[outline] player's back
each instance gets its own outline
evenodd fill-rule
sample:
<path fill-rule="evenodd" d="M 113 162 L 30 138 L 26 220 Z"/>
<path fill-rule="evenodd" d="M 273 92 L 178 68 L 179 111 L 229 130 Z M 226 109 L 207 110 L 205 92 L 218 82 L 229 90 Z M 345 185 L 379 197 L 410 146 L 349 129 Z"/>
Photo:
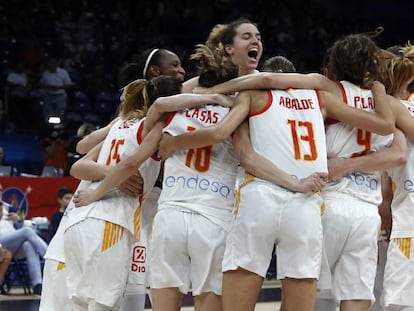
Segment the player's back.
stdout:
<path fill-rule="evenodd" d="M 343 122 L 339 122 L 334 120 L 327 120 L 326 137 L 327 150 L 337 155 L 337 156 L 346 158 L 358 156 L 383 148 L 391 143 L 393 136 L 392 134 L 384 136 L 373 133 L 369 131 L 356 128 Z M 342 92 L 344 104 L 356 108 L 371 112 L 375 111 L 375 102 L 371 90 L 365 89 L 346 81 L 339 82 L 339 86 Z"/>
<path fill-rule="evenodd" d="M 327 172 L 327 165 L 324 122 L 319 99 L 318 92 L 313 90 L 294 89 L 290 89 L 285 91 L 279 90 L 271 90 L 267 91 L 268 101 L 266 106 L 256 113 L 250 115 L 249 120 L 251 141 L 254 149 L 259 153 L 263 155 L 286 172 L 299 179 L 304 178 L 315 172 Z"/>
<path fill-rule="evenodd" d="M 413 210 L 414 202 L 414 166 L 411 164 L 414 163 L 414 143 L 408 139 L 407 164 L 388 170 L 390 176 L 392 180 L 393 188 L 392 213 L 393 221 L 392 238 L 407 237 L 414 237 L 414 231 L 413 227 L 414 219 L 414 214 Z M 404 101 L 400 101 L 405 105 L 412 115 L 414 115 L 414 102 Z"/>
<path fill-rule="evenodd" d="M 234 188 L 238 162 L 235 157 L 232 144 L 228 139 L 225 142 L 200 148 L 176 151 L 164 162 L 164 172 L 163 189 L 160 198 L 159 203 L 167 203 L 171 205 L 176 205 L 183 206 L 191 210 L 201 210 L 206 211 L 223 210 L 230 211 L 233 209 L 234 197 Z M 212 105 L 208 105 L 203 107 L 195 108 L 180 112 L 174 113 L 163 130 L 171 135 L 177 135 L 200 128 L 209 126 L 219 123 L 227 114 L 229 109 L 220 106 Z"/>

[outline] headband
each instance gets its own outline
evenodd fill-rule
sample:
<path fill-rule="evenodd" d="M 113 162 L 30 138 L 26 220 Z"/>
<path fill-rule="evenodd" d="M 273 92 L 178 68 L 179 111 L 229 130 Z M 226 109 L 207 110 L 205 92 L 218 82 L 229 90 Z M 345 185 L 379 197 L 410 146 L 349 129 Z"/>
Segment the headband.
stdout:
<path fill-rule="evenodd" d="M 159 49 L 155 48 L 157 49 L 153 49 L 149 54 L 145 62 L 144 68 L 143 71 L 143 78 L 145 78 L 146 74 L 146 73 L 148 69 L 149 64 L 152 58 L 157 51 L 159 51 Z"/>

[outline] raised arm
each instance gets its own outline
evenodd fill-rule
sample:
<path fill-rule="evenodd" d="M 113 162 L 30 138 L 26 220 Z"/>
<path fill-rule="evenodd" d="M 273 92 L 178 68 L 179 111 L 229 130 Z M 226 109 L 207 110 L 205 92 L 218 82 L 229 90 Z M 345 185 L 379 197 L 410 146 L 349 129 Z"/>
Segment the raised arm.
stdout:
<path fill-rule="evenodd" d="M 75 162 L 72 166 L 70 170 L 70 174 L 74 177 L 81 180 L 85 180 L 94 181 L 103 179 L 106 175 L 110 171 L 111 167 L 106 165 L 99 164 L 96 162 L 103 143 L 103 141 L 90 150 L 87 154 Z"/>
<path fill-rule="evenodd" d="M 133 151 L 130 155 L 122 160 L 112 168 L 106 177 L 102 181 L 97 188 L 93 190 L 89 189 L 84 191 L 80 191 L 74 195 L 74 202 L 76 207 L 84 206 L 89 204 L 94 201 L 98 200 L 129 177 L 137 172 L 142 163 L 156 152 L 159 140 L 160 140 L 162 127 L 164 126 L 163 122 L 158 122 L 144 139 L 140 146 Z"/>
<path fill-rule="evenodd" d="M 390 102 L 396 113 L 396 123 L 397 127 L 403 131 L 409 140 L 414 141 L 414 118 L 412 114 L 410 113 L 405 105 L 401 103 L 401 101 L 395 97 L 389 96 L 389 98 Z"/>
<path fill-rule="evenodd" d="M 236 130 L 233 135 L 233 144 L 241 165 L 247 172 L 255 176 L 297 192 L 317 192 L 321 190 L 325 183 L 326 177 L 327 177 L 325 173 L 315 173 L 303 180 L 297 180 L 278 167 L 272 162 L 255 151 L 251 144 L 249 132 L 249 125 L 247 119 Z"/>
<path fill-rule="evenodd" d="M 337 84 L 321 74 L 313 73 L 309 74 L 289 73 L 275 73 L 258 73 L 241 76 L 236 78 L 214 86 L 210 88 L 196 88 L 195 92 L 208 93 L 213 93 L 232 94 L 239 91 L 257 89 L 285 89 L 289 88 L 316 89 L 332 92 L 336 94 L 340 94 Z"/>
<path fill-rule="evenodd" d="M 87 153 L 90 150 L 105 139 L 105 138 L 113 124 L 118 118 L 113 119 L 109 124 L 104 127 L 94 131 L 91 133 L 87 135 L 81 140 L 77 143 L 76 150 L 78 153 L 83 154 Z"/>
<path fill-rule="evenodd" d="M 220 94 L 196 94 L 184 93 L 165 97 L 161 97 L 155 100 L 149 109 L 144 123 L 143 133 L 142 134 L 144 138 L 147 133 L 153 127 L 155 123 L 159 121 L 163 115 L 167 112 L 172 112 L 202 106 L 208 104 L 218 104 L 227 107 L 231 107 L 233 103 L 234 99 L 228 96 Z"/>
<path fill-rule="evenodd" d="M 388 96 L 386 95 L 384 86 L 378 82 L 374 82 L 371 88 L 375 102 L 375 112 L 368 112 L 361 109 L 354 108 L 344 104 L 340 98 L 333 94 L 328 92 L 320 92 L 320 94 L 323 106 L 328 117 L 347 123 L 357 128 L 363 129 L 382 135 L 387 135 L 393 133 L 395 129 L 395 114 L 391 106 L 390 107 Z"/>
<path fill-rule="evenodd" d="M 404 135 L 400 130 L 396 129 L 394 133 L 394 138 L 391 146 L 362 156 L 344 159 L 330 154 L 328 158 L 328 162 L 329 178 L 332 180 L 342 177 L 347 174 L 358 171 L 363 172 L 370 172 L 388 169 L 405 164 L 407 160 L 407 143 Z"/>
<path fill-rule="evenodd" d="M 159 153 L 162 158 L 166 158 L 175 150 L 184 150 L 192 148 L 197 148 L 206 146 L 221 142 L 228 138 L 243 120 L 249 115 L 250 107 L 250 92 L 242 92 L 237 95 L 233 107 L 228 114 L 224 117 L 222 121 L 215 125 L 189 132 L 176 136 L 172 136 L 164 134 L 159 146 Z"/>

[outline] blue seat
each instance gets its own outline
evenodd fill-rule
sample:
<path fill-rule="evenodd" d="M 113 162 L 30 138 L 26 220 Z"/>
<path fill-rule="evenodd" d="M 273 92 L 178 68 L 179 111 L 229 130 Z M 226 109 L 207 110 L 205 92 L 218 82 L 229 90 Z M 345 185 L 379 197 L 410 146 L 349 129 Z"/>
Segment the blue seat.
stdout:
<path fill-rule="evenodd" d="M 6 292 L 6 293 L 10 292 L 11 288 L 15 286 L 22 287 L 26 295 L 31 295 L 32 293 L 31 288 L 31 284 L 29 272 L 27 267 L 27 263 L 26 259 L 17 259 L 13 258 L 11 261 L 7 271 L 5 275 L 2 287 Z"/>

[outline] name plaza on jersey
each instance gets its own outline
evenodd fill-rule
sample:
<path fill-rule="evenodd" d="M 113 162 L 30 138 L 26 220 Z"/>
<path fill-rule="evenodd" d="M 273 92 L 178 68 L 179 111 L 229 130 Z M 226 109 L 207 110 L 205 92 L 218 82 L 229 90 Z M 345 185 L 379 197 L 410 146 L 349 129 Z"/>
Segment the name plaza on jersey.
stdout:
<path fill-rule="evenodd" d="M 312 99 L 300 99 L 287 97 L 281 96 L 279 100 L 279 105 L 285 107 L 289 109 L 302 110 L 315 109 L 314 106 Z"/>
<path fill-rule="evenodd" d="M 366 110 L 368 109 L 372 111 L 376 110 L 375 109 L 375 105 L 373 97 L 368 97 L 366 98 L 358 96 L 355 96 L 353 101 L 354 103 L 354 107 L 357 108 Z"/>
<path fill-rule="evenodd" d="M 218 195 L 226 199 L 227 199 L 232 192 L 232 188 L 231 187 L 216 180 L 211 180 L 207 178 L 203 177 L 202 178 L 198 175 L 188 177 L 184 176 L 166 176 L 163 186 L 172 188 L 175 187 L 179 187 L 183 189 L 198 191 L 209 191 Z"/>

